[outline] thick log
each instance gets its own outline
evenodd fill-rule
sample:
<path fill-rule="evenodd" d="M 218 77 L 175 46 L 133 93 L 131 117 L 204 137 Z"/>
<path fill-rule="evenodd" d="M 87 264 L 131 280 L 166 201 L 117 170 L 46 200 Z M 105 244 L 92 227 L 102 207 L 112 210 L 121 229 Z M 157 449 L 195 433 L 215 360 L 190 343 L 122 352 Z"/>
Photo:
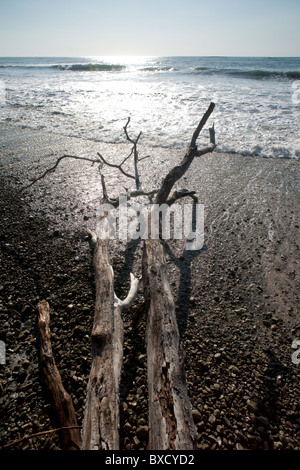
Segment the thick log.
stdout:
<path fill-rule="evenodd" d="M 94 321 L 91 335 L 92 349 L 92 362 L 88 385 L 82 433 L 82 450 L 119 450 L 119 428 L 120 424 L 119 407 L 119 388 L 123 359 L 123 352 L 124 332 L 121 314 L 124 308 L 129 308 L 135 299 L 139 284 L 138 280 L 131 274 L 131 286 L 130 291 L 126 299 L 122 301 L 117 298 L 114 293 L 114 287 L 113 270 L 109 262 L 108 243 L 108 238 L 98 238 L 90 231 L 91 241 L 93 248 L 93 260 L 95 275 L 96 296 L 95 303 Z"/>
<path fill-rule="evenodd" d="M 142 267 L 143 265 L 144 296 L 148 306 L 146 328 L 147 364 L 149 403 L 149 449 L 154 450 L 188 450 L 196 448 L 197 433 L 193 419 L 191 405 L 188 397 L 184 367 L 183 352 L 181 348 L 174 301 L 168 279 L 164 250 L 161 240 L 149 239 L 144 242 Z M 155 203 L 159 205 L 164 204 L 171 204 L 181 197 L 190 196 L 196 199 L 194 191 L 175 192 L 171 197 L 170 193 L 174 185 L 186 172 L 195 158 L 213 151 L 216 146 L 214 127 L 210 128 L 210 145 L 199 151 L 196 144 L 197 139 L 200 133 L 214 109 L 215 103 L 211 103 L 194 132 L 188 149 L 180 164 L 172 168 L 163 180 L 160 188 L 156 194 Z M 148 225 L 151 226 L 151 218 Z"/>
<path fill-rule="evenodd" d="M 71 429 L 66 429 L 62 430 L 62 445 L 65 450 L 78 450 L 80 447 L 80 431 L 77 422 L 76 416 L 71 397 L 66 391 L 63 386 L 61 378 L 54 359 L 51 345 L 49 324 L 50 320 L 50 313 L 49 304 L 44 300 L 38 303 L 38 325 L 40 340 L 40 355 L 41 367 L 46 385 L 52 396 L 54 403 L 55 409 L 57 413 L 60 426 L 66 428 L 74 427 Z"/>
<path fill-rule="evenodd" d="M 87 391 L 82 437 L 82 450 L 93 450 L 102 449 L 113 450 L 118 449 L 118 411 L 119 407 L 118 400 L 118 395 L 114 378 L 113 349 L 114 307 L 114 300 L 113 277 L 111 268 L 108 258 L 108 239 L 97 239 L 94 248 L 93 259 L 95 275 L 96 295 L 94 317 L 94 322 L 91 335 L 92 349 L 92 361 Z"/>
<path fill-rule="evenodd" d="M 143 269 L 144 295 L 148 303 L 146 335 L 148 387 L 149 399 L 149 450 L 188 450 L 195 449 L 197 435 L 186 385 L 183 356 L 177 323 L 174 302 L 167 276 L 167 269 L 163 247 L 160 240 L 145 240 L 143 254 Z"/>

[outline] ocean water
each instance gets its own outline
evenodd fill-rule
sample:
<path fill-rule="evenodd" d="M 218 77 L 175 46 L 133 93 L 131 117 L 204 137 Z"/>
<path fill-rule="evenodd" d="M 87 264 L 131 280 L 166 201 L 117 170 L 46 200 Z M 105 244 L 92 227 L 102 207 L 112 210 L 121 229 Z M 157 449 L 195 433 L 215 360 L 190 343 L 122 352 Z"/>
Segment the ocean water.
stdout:
<path fill-rule="evenodd" d="M 60 57 L 56 58 L 0 58 L 0 122 L 17 127 L 24 127 L 104 142 L 125 142 L 123 128 L 129 116 L 131 120 L 129 131 L 133 137 L 142 131 L 141 143 L 152 146 L 185 148 L 190 141 L 192 133 L 211 101 L 215 101 L 216 107 L 207 126 L 203 131 L 198 141 L 199 146 L 206 145 L 208 138 L 208 127 L 214 122 L 216 131 L 217 151 L 230 152 L 274 158 L 289 158 L 300 159 L 300 58 L 249 58 L 227 57 L 95 57 L 73 58 Z"/>

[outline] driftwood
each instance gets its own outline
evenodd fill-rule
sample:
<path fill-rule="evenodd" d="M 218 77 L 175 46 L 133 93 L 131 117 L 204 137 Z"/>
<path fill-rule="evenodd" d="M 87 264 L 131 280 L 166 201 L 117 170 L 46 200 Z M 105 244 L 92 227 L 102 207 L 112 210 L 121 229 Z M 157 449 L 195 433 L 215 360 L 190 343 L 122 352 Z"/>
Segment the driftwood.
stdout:
<path fill-rule="evenodd" d="M 142 266 L 143 266 L 144 296 L 148 305 L 146 335 L 149 400 L 149 447 L 153 450 L 161 450 L 174 449 L 178 450 L 195 449 L 197 435 L 186 385 L 183 358 L 183 352 L 180 347 L 179 334 L 176 318 L 175 306 L 168 279 L 164 250 L 161 240 L 146 239 L 144 243 Z M 183 195 L 175 192 L 169 200 L 169 195 L 176 181 L 182 177 L 189 167 L 195 157 L 213 151 L 215 147 L 215 141 L 214 128 L 210 129 L 210 146 L 201 151 L 197 150 L 196 141 L 214 108 L 213 102 L 203 117 L 193 135 L 190 146 L 185 156 L 180 164 L 172 169 L 164 179 L 155 199 L 156 205 L 174 201 Z M 194 196 L 194 191 L 182 194 Z"/>
<path fill-rule="evenodd" d="M 129 308 L 134 301 L 138 291 L 139 281 L 131 273 L 131 285 L 129 293 L 125 300 L 118 299 L 114 293 L 114 281 L 113 270 L 110 264 L 108 251 L 109 247 L 108 238 L 103 233 L 99 239 L 96 234 L 90 231 L 89 232 L 93 254 L 96 292 L 94 322 L 91 335 L 92 347 L 92 362 L 87 391 L 87 395 L 83 425 L 81 449 L 86 450 L 96 450 L 100 449 L 111 450 L 119 450 L 119 427 L 120 423 L 119 412 L 119 387 L 123 361 L 123 350 L 124 332 L 121 314 L 124 308 Z M 103 225 L 104 230 L 107 230 L 107 225 Z"/>
<path fill-rule="evenodd" d="M 168 279 L 164 249 L 161 239 L 144 239 L 142 263 L 143 290 L 146 308 L 146 335 L 149 402 L 149 450 L 188 450 L 196 448 L 197 435 L 187 390 L 183 357 L 176 317 L 174 301 Z M 123 348 L 124 334 L 122 316 L 122 310 L 131 306 L 138 292 L 139 282 L 132 274 L 130 291 L 126 299 L 122 301 L 115 296 L 114 289 L 114 273 L 109 261 L 109 244 L 107 216 L 103 216 L 102 233 L 88 231 L 93 257 L 96 291 L 94 321 L 91 334 L 92 350 L 92 361 L 87 393 L 80 448 L 84 450 L 91 449 L 115 450 L 119 448 L 119 386 L 123 360 Z M 159 188 L 148 191 L 143 190 L 138 170 L 139 160 L 137 146 L 141 132 L 135 140 L 130 138 L 128 132 L 129 118 L 124 128 L 126 139 L 133 144 L 131 152 L 119 165 L 109 163 L 100 153 L 96 159 L 67 155 L 60 157 L 54 166 L 30 183 L 28 187 L 52 172 L 63 158 L 71 158 L 80 159 L 99 164 L 103 196 L 101 203 L 108 203 L 116 208 L 120 203 L 120 198 L 112 199 L 108 196 L 102 169 L 105 165 L 116 168 L 125 176 L 135 181 L 136 188 L 126 194 L 128 200 L 133 197 L 148 196 L 150 207 L 153 202 L 157 205 L 166 204 L 170 207 L 176 200 L 188 196 L 197 201 L 196 191 L 178 190 L 171 193 L 173 186 L 185 173 L 195 158 L 213 151 L 216 147 L 214 126 L 209 129 L 210 141 L 208 146 L 198 151 L 196 143 L 199 135 L 213 111 L 215 104 L 211 103 L 192 136 L 190 145 L 181 163 L 170 170 Z M 124 170 L 123 165 L 132 155 L 134 160 L 134 175 Z M 151 226 L 151 210 L 149 216 L 149 226 Z M 58 401 L 57 406 L 61 407 Z"/>
<path fill-rule="evenodd" d="M 77 422 L 76 416 L 71 397 L 66 391 L 63 386 L 60 375 L 55 363 L 53 355 L 50 337 L 50 327 L 49 329 L 50 313 L 49 304 L 44 300 L 38 303 L 38 325 L 40 340 L 40 353 L 41 367 L 47 387 L 51 393 L 56 411 L 58 416 L 59 423 L 62 429 L 62 445 L 65 450 L 78 450 L 80 447 L 80 432 Z"/>

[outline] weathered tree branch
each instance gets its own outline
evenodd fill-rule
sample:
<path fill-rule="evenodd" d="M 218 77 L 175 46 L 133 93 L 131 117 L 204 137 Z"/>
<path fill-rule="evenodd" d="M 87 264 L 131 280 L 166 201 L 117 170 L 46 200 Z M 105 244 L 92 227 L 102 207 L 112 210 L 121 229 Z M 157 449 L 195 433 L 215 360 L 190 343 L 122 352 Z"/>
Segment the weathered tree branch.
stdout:
<path fill-rule="evenodd" d="M 60 425 L 62 428 L 63 441 L 62 442 L 64 450 L 78 450 L 80 447 L 80 433 L 71 397 L 65 390 L 62 383 L 60 375 L 55 363 L 52 351 L 49 326 L 50 314 L 49 304 L 45 301 L 41 301 L 38 305 L 38 324 L 40 339 L 40 352 L 41 366 L 47 388 L 51 392 Z"/>
<path fill-rule="evenodd" d="M 119 449 L 119 427 L 120 423 L 119 412 L 119 388 L 123 357 L 124 328 L 121 316 L 122 310 L 131 306 L 136 297 L 139 285 L 139 281 L 131 274 L 131 285 L 129 293 L 125 300 L 118 299 L 114 293 L 114 283 L 113 270 L 109 262 L 108 245 L 108 238 L 97 238 L 93 231 L 88 231 L 93 249 L 93 258 L 95 277 L 96 292 L 94 322 L 91 335 L 92 347 L 92 363 L 88 385 L 82 435 L 82 442 L 81 449 L 86 450 L 95 450 L 99 449 L 114 450 Z"/>
<path fill-rule="evenodd" d="M 182 351 L 176 318 L 174 302 L 167 275 L 167 268 L 162 241 L 155 239 L 146 239 L 144 243 L 142 264 L 145 304 L 147 308 L 146 331 L 148 386 L 149 392 L 149 449 L 154 450 L 163 450 L 167 449 L 186 450 L 195 448 L 197 435 L 187 391 Z M 119 388 L 123 357 L 124 331 L 122 317 L 122 310 L 131 306 L 138 292 L 139 282 L 131 273 L 131 287 L 125 300 L 118 299 L 114 292 L 114 272 L 109 262 L 108 245 L 108 225 L 107 217 L 105 222 L 101 227 L 103 232 L 100 236 L 88 230 L 90 244 L 93 254 L 96 291 L 94 321 L 91 335 L 92 349 L 92 361 L 87 393 L 82 434 L 81 449 L 100 449 L 115 450 L 119 448 Z M 135 180 L 136 190 L 126 190 L 127 200 L 134 197 L 147 196 L 151 201 L 155 195 L 154 203 L 160 205 L 165 203 L 171 205 L 178 199 L 188 196 L 197 202 L 196 191 L 177 190 L 170 194 L 175 183 L 185 174 L 195 157 L 199 157 L 215 150 L 215 127 L 209 128 L 210 140 L 208 147 L 198 150 L 196 143 L 200 133 L 213 111 L 215 104 L 211 103 L 192 136 L 190 145 L 180 164 L 172 168 L 163 180 L 160 188 L 145 192 L 141 187 L 138 166 L 139 161 L 137 147 L 141 134 L 134 140 L 130 138 L 128 133 L 129 117 L 124 129 L 126 138 L 133 146 L 129 155 L 119 164 L 111 164 L 99 153 L 97 159 L 65 155 L 59 158 L 53 167 L 47 170 L 22 190 L 24 190 L 54 171 L 63 158 L 74 158 L 117 168 L 124 176 Z M 116 208 L 120 203 L 120 198 L 114 199 L 109 198 L 103 175 L 100 168 L 103 195 L 101 203 L 110 203 Z M 123 165 L 133 154 L 134 160 L 134 175 L 124 171 Z"/>
<path fill-rule="evenodd" d="M 104 159 L 104 158 L 98 151 L 97 154 L 104 164 L 110 167 L 119 169 L 119 171 L 127 177 L 133 179 L 135 179 L 135 176 L 128 173 L 124 171 L 122 167 L 123 163 L 127 160 L 127 156 L 126 158 L 122 163 L 118 165 L 119 164 L 113 164 Z"/>
<path fill-rule="evenodd" d="M 183 198 L 184 197 L 191 197 L 196 203 L 198 200 L 198 199 L 196 195 L 196 191 L 191 191 L 185 190 L 181 189 L 183 190 L 175 190 L 171 196 L 167 199 L 166 203 L 170 206 L 179 199 Z"/>
<path fill-rule="evenodd" d="M 197 433 L 187 392 L 182 352 L 179 339 L 179 332 L 176 319 L 175 305 L 167 275 L 167 268 L 163 246 L 161 240 L 153 239 L 147 239 L 144 243 L 142 267 L 143 267 L 144 297 L 148 308 L 147 313 L 146 334 L 148 383 L 149 397 L 149 448 L 153 450 L 166 450 L 170 449 L 183 450 L 195 449 Z M 214 104 L 212 102 L 193 134 L 190 146 L 185 156 L 179 165 L 172 168 L 163 181 L 155 199 L 156 204 L 167 203 L 171 204 L 181 197 L 188 196 L 196 198 L 194 191 L 176 191 L 169 197 L 172 187 L 184 174 L 191 164 L 195 156 L 200 156 L 215 148 L 214 127 L 210 132 L 210 147 L 203 150 L 197 151 L 196 141 L 214 108 Z"/>
<path fill-rule="evenodd" d="M 61 431 L 69 430 L 74 429 L 81 429 L 81 426 L 71 426 L 67 427 L 61 427 L 44 431 L 42 431 L 28 435 L 4 445 L 4 446 L 0 447 L 0 450 L 4 450 L 8 448 L 19 444 L 25 441 L 50 434 L 57 433 Z"/>
<path fill-rule="evenodd" d="M 141 131 L 136 139 L 136 140 L 131 139 L 128 134 L 127 128 L 130 122 L 130 116 L 124 128 L 124 130 L 127 140 L 133 144 L 134 161 L 135 177 L 136 185 L 136 189 L 139 190 L 141 185 L 139 177 L 138 166 L 138 160 L 139 162 L 138 156 L 137 145 L 139 140 L 141 136 Z"/>
<path fill-rule="evenodd" d="M 53 167 L 50 168 L 46 170 L 43 174 L 36 178 L 32 180 L 32 182 L 21 189 L 22 192 L 26 189 L 27 189 L 42 179 L 48 174 L 54 172 L 59 164 L 63 159 L 68 158 L 79 160 L 83 160 L 94 163 L 100 163 L 102 162 L 98 159 L 94 159 L 86 157 L 83 157 L 71 155 L 64 155 L 60 157 L 59 157 Z"/>
<path fill-rule="evenodd" d="M 166 202 L 172 188 L 176 182 L 183 176 L 190 166 L 195 156 L 199 156 L 204 154 L 208 152 L 212 152 L 215 148 L 215 144 L 210 145 L 210 146 L 202 151 L 198 151 L 197 148 L 196 141 L 201 131 L 205 125 L 210 116 L 214 109 L 215 105 L 214 103 L 211 103 L 208 109 L 202 118 L 194 133 L 188 150 L 180 164 L 177 166 L 173 167 L 164 179 L 158 192 L 156 196 L 155 203 L 158 204 L 162 204 Z M 210 141 L 214 136 L 214 131 L 210 131 Z"/>

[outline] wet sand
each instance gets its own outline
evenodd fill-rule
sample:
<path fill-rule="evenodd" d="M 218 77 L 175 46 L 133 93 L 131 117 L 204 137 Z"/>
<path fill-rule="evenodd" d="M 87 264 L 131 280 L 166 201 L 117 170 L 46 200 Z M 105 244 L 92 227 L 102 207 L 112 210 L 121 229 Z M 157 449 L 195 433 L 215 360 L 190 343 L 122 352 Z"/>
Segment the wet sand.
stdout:
<path fill-rule="evenodd" d="M 182 240 L 168 242 L 166 246 L 170 280 L 176 302 L 180 331 L 186 355 L 185 366 L 189 391 L 198 432 L 198 450 L 259 449 L 300 449 L 299 378 L 300 365 L 292 362 L 292 341 L 300 339 L 299 294 L 300 290 L 299 253 L 300 161 L 284 159 L 267 159 L 215 153 L 195 160 L 178 186 L 196 191 L 205 211 L 205 241 L 201 251 L 185 251 Z M 38 344 L 35 307 L 41 298 L 50 302 L 52 341 L 55 357 L 64 385 L 73 398 L 78 420 L 81 425 L 90 363 L 90 333 L 92 324 L 94 287 L 89 249 L 84 228 L 95 229 L 101 191 L 98 168 L 82 161 L 64 160 L 55 172 L 22 193 L 20 189 L 66 153 L 94 157 L 98 151 L 111 162 L 120 162 L 131 150 L 127 144 L 105 144 L 24 129 L 1 126 L 0 144 L 1 216 L 1 278 L 0 282 L 1 308 L 0 339 L 6 344 L 6 364 L 1 366 L 1 446 L 30 434 L 55 428 L 57 422 L 39 373 Z M 125 327 L 124 369 L 121 387 L 121 449 L 147 449 L 147 403 L 146 358 L 143 315 L 140 311 L 142 296 L 124 317 Z M 140 273 L 141 243 L 111 241 L 111 258 L 116 276 L 116 291 L 121 298 L 129 286 L 129 271 Z M 183 155 L 183 151 L 158 148 L 146 148 L 140 145 L 140 157 L 151 155 L 140 164 L 141 177 L 145 189 L 156 187 L 167 172 Z M 59 449 L 59 438 L 50 434 L 14 445 L 10 449 Z M 109 195 L 115 196 L 130 184 L 118 171 L 105 169 Z"/>

